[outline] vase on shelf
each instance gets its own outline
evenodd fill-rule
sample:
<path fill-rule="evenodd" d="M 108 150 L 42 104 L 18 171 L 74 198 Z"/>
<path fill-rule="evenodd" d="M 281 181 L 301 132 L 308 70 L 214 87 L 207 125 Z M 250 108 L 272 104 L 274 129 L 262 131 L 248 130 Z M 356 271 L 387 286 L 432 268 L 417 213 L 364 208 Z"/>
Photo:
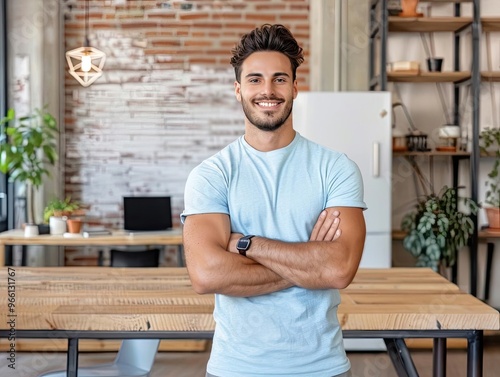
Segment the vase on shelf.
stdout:
<path fill-rule="evenodd" d="M 82 228 L 83 222 L 79 219 L 67 219 L 67 228 L 69 233 L 76 234 L 80 233 Z"/>
<path fill-rule="evenodd" d="M 418 13 L 417 10 L 419 0 L 401 0 L 401 13 L 399 13 L 399 17 L 422 17 L 423 15 L 422 13 Z"/>
<path fill-rule="evenodd" d="M 484 207 L 487 217 L 490 230 L 491 229 L 496 231 L 500 231 L 500 208 L 496 207 Z"/>
<path fill-rule="evenodd" d="M 61 235 L 65 233 L 66 231 L 67 224 L 66 223 L 67 218 L 63 217 L 51 216 L 49 220 L 50 232 L 51 235 Z"/>

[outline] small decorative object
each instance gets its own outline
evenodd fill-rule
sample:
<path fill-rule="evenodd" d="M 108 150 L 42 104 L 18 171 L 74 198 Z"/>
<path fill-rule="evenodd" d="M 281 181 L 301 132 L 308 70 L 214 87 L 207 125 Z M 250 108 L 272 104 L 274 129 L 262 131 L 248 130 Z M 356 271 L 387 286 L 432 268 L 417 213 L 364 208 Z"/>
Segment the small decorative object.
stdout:
<path fill-rule="evenodd" d="M 38 235 L 39 234 L 38 227 L 36 224 L 26 224 L 24 230 L 24 236 L 27 237 L 33 237 Z"/>
<path fill-rule="evenodd" d="M 403 152 L 408 150 L 407 144 L 406 141 L 406 135 L 401 131 L 397 129 L 393 129 L 392 132 L 392 150 L 395 152 Z"/>
<path fill-rule="evenodd" d="M 487 127 L 481 131 L 479 136 L 480 146 L 480 150 L 482 154 L 495 157 L 492 170 L 488 173 L 486 182 L 485 203 L 487 206 L 484 207 L 488 218 L 489 227 L 496 230 L 500 230 L 500 128 Z"/>
<path fill-rule="evenodd" d="M 62 217 L 50 216 L 49 220 L 50 232 L 51 235 L 61 235 L 65 233 L 66 231 L 67 225 L 66 221 L 68 217 Z"/>
<path fill-rule="evenodd" d="M 418 0 L 401 0 L 401 8 L 402 10 L 400 14 L 399 12 L 399 17 L 423 17 L 423 14 L 417 12 L 418 2 Z"/>
<path fill-rule="evenodd" d="M 443 127 L 439 128 L 438 132 L 438 136 L 440 140 L 440 144 L 436 148 L 437 151 L 455 152 L 459 150 L 460 127 L 456 125 L 444 125 Z"/>
<path fill-rule="evenodd" d="M 418 74 L 420 71 L 420 63 L 416 61 L 400 61 L 396 62 L 390 63 L 389 70 L 391 72 L 399 72 L 409 74 Z"/>
<path fill-rule="evenodd" d="M 415 130 L 408 134 L 406 136 L 408 150 L 413 151 L 423 152 L 430 151 L 430 150 L 427 145 L 427 135 L 422 132 L 418 130 Z"/>
<path fill-rule="evenodd" d="M 76 234 L 81 233 L 83 222 L 79 219 L 69 219 L 69 218 L 66 220 L 68 232 L 71 233 Z"/>
<path fill-rule="evenodd" d="M 403 245 L 417 260 L 417 267 L 430 267 L 438 272 L 440 268 L 444 268 L 455 265 L 457 250 L 466 245 L 474 230 L 474 223 L 470 217 L 478 212 L 478 206 L 471 198 L 458 198 L 456 189 L 445 186 L 438 195 L 431 193 L 418 202 L 415 210 L 404 216 L 401 226 L 403 230 L 409 232 L 403 241 Z M 458 200 L 462 200 L 467 213 L 458 210 Z"/>
<path fill-rule="evenodd" d="M 388 0 L 388 6 L 387 4 L 388 11 L 390 16 L 398 16 L 401 12 L 401 5 L 400 0 Z"/>
<path fill-rule="evenodd" d="M 444 59 L 442 58 L 432 57 L 434 58 L 430 58 L 426 59 L 427 63 L 428 71 L 431 72 L 441 72 L 442 70 L 442 66 Z"/>

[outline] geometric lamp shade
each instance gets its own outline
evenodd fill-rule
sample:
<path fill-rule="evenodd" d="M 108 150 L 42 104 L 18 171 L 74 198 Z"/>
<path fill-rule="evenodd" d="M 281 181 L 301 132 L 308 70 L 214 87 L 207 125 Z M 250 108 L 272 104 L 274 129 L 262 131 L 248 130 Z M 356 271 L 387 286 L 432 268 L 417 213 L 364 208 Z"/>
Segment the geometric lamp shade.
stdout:
<path fill-rule="evenodd" d="M 66 52 L 66 57 L 69 67 L 69 72 L 82 86 L 87 87 L 95 81 L 102 75 L 102 71 L 106 58 L 105 53 L 93 47 L 80 47 Z"/>

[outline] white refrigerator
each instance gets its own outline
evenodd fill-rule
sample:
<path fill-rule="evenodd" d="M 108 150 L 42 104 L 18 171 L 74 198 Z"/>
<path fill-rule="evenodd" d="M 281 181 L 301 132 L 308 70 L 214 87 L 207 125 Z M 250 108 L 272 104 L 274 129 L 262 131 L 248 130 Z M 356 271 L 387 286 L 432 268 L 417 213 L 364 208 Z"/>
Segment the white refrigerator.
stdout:
<path fill-rule="evenodd" d="M 391 187 L 392 153 L 391 119 L 392 107 L 390 92 L 300 92 L 294 102 L 293 109 L 294 128 L 305 137 L 329 148 L 343 152 L 359 166 L 363 177 L 364 187 L 364 199 L 368 209 L 364 212 L 367 231 L 365 245 L 360 267 L 367 268 L 391 268 Z M 360 340 L 346 339 L 345 344 L 347 350 L 377 350 L 386 349 L 382 339 L 364 339 Z"/>

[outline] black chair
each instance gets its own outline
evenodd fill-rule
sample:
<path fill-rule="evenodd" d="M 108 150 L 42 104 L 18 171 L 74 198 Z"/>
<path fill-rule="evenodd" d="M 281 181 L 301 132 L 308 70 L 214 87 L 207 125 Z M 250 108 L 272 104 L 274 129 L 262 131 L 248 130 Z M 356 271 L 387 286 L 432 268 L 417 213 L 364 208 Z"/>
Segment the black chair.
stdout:
<path fill-rule="evenodd" d="M 151 249 L 139 251 L 126 251 L 114 249 L 110 249 L 110 266 L 115 267 L 159 267 L 159 263 L 160 249 L 156 248 L 155 249 Z"/>

